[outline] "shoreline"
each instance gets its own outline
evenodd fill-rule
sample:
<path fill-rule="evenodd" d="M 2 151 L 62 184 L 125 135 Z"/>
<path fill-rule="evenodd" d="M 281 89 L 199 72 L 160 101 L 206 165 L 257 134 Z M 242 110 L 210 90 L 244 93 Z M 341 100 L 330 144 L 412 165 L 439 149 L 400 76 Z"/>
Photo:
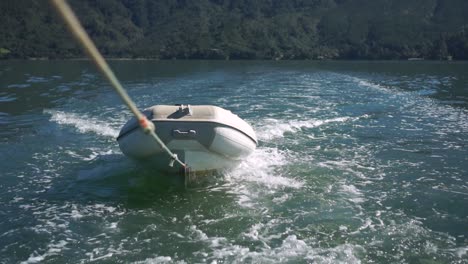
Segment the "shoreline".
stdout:
<path fill-rule="evenodd" d="M 281 61 L 285 62 L 290 61 L 300 61 L 323 62 L 333 61 L 340 62 L 405 62 L 410 62 L 414 63 L 423 62 L 444 62 L 448 63 L 455 62 L 468 62 L 468 60 L 458 60 L 454 59 L 450 60 L 445 60 L 425 59 L 421 58 L 413 59 L 415 58 L 401 59 L 260 59 L 194 59 L 177 58 L 171 59 L 149 58 L 116 58 L 112 57 L 108 58 L 103 58 L 107 61 L 275 61 L 279 62 Z M 74 58 L 54 58 L 38 57 L 36 58 L 6 58 L 0 59 L 0 61 L 90 61 L 90 59 L 86 57 Z"/>

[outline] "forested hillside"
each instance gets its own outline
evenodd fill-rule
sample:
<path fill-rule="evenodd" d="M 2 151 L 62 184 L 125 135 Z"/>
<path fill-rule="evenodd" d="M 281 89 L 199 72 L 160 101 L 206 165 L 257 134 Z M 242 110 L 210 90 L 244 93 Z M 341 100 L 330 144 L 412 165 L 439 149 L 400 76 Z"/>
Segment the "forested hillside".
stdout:
<path fill-rule="evenodd" d="M 192 0 L 70 0 L 71 4 L 101 51 L 108 57 L 123 58 L 188 59 L 400 59 L 415 58 L 438 59 L 468 59 L 468 0 Z M 0 58 L 81 58 L 83 54 L 68 34 L 47 0 L 0 0 Z"/>

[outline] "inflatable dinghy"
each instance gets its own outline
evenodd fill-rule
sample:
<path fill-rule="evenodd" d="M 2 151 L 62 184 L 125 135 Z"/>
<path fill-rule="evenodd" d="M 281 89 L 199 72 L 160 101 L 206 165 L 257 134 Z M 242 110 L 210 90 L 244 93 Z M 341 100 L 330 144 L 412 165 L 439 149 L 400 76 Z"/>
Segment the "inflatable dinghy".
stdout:
<path fill-rule="evenodd" d="M 142 112 L 155 126 L 155 132 L 167 147 L 194 172 L 203 171 L 216 171 L 234 167 L 255 150 L 257 143 L 255 132 L 249 124 L 231 112 L 220 107 L 207 105 L 155 105 Z M 136 159 L 149 160 L 163 171 L 176 172 L 181 169 L 176 166 L 167 166 L 171 163 L 171 159 L 153 139 L 140 128 L 137 120 L 133 117 L 123 126 L 117 139 L 120 148 L 125 155 Z"/>

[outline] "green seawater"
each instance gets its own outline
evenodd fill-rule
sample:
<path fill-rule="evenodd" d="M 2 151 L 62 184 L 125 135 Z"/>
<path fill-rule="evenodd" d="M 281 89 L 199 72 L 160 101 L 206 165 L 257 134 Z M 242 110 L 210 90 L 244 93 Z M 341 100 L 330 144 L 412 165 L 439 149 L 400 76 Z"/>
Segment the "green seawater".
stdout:
<path fill-rule="evenodd" d="M 93 65 L 86 61 L 0 61 L 0 263 L 468 263 L 468 62 L 349 62 L 189 61 L 112 61 L 111 66 L 140 108 L 161 104 L 212 104 L 231 110 L 253 126 L 260 141 L 257 150 L 234 170 L 217 175 L 194 188 L 185 188 L 182 179 L 159 173 L 149 166 L 130 160 L 121 153 L 115 139 L 121 127 L 132 116 Z"/>

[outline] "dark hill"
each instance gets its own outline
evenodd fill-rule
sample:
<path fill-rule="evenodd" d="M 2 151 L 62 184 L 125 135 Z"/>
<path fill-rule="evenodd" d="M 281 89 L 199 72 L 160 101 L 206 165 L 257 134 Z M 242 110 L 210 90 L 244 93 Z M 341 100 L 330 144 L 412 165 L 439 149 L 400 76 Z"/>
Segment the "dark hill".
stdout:
<path fill-rule="evenodd" d="M 391 59 L 424 58 L 431 59 L 468 59 L 468 1 L 462 0 L 227 0 L 72 0 L 71 4 L 101 51 L 108 57 L 201 59 Z M 0 58 L 70 58 L 83 57 L 80 50 L 70 37 L 46 0 L 1 0 L 0 5 Z"/>

